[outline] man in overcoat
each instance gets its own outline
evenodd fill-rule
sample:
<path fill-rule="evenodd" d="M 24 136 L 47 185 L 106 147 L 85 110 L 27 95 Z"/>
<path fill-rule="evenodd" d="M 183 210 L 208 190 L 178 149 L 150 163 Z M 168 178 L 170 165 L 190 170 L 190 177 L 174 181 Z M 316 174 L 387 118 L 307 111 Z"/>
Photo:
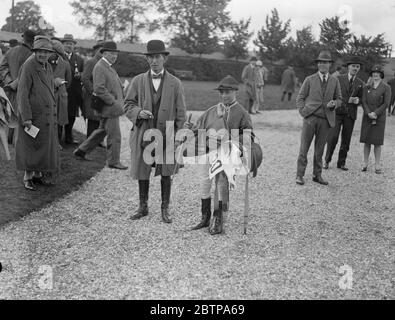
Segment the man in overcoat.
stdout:
<path fill-rule="evenodd" d="M 256 78 L 255 71 L 257 61 L 257 57 L 252 57 L 249 64 L 243 69 L 242 76 L 242 80 L 245 86 L 246 98 L 246 102 L 245 100 L 244 106 L 249 113 L 254 113 L 252 109 L 253 106 L 256 100 L 256 92 L 255 88 L 256 83 L 255 82 Z"/>
<path fill-rule="evenodd" d="M 323 185 L 329 185 L 322 177 L 322 158 L 327 137 L 330 128 L 335 126 L 335 108 L 339 107 L 342 101 L 340 85 L 338 80 L 329 74 L 330 65 L 333 61 L 329 52 L 323 50 L 316 60 L 318 68 L 318 72 L 306 78 L 301 88 L 296 100 L 296 104 L 303 119 L 303 124 L 300 149 L 297 164 L 297 174 L 296 183 L 303 186 L 305 183 L 304 177 L 307 165 L 307 155 L 314 136 L 315 138 L 313 181 Z"/>
<path fill-rule="evenodd" d="M 362 64 L 358 57 L 354 57 L 347 62 L 348 73 L 339 75 L 337 78 L 340 84 L 342 96 L 342 106 L 336 109 L 336 117 L 335 126 L 331 128 L 328 135 L 326 155 L 325 156 L 324 169 L 328 169 L 341 132 L 341 144 L 337 164 L 337 168 L 348 172 L 348 168 L 346 165 L 347 154 L 349 150 L 354 126 L 357 116 L 357 108 L 362 102 L 362 97 L 364 82 L 359 78 L 357 76 Z"/>
<path fill-rule="evenodd" d="M 68 123 L 65 127 L 65 144 L 78 144 L 73 138 L 72 131 L 75 121 L 76 117 L 78 116 L 79 108 L 82 109 L 82 87 L 81 76 L 84 69 L 84 61 L 82 57 L 75 53 L 75 47 L 77 43 L 72 34 L 65 34 L 64 38 L 61 41 L 64 47 L 68 61 L 70 65 L 72 76 L 72 80 L 68 90 Z"/>
<path fill-rule="evenodd" d="M 139 181 L 139 209 L 132 219 L 137 220 L 148 215 L 148 203 L 149 183 L 152 165 L 144 160 L 144 149 L 146 145 L 143 140 L 145 131 L 151 129 L 157 129 L 165 141 L 167 133 L 173 141 L 176 132 L 182 128 L 186 118 L 186 107 L 183 87 L 180 80 L 168 72 L 164 67 L 168 55 L 163 42 L 159 40 L 150 40 L 147 45 L 146 57 L 150 67 L 149 71 L 134 78 L 128 90 L 125 102 L 126 117 L 133 123 L 130 140 L 131 150 L 131 175 L 133 179 Z M 169 208 L 171 189 L 171 177 L 175 171 L 174 163 L 166 155 L 162 164 L 156 164 L 155 176 L 161 176 L 161 210 L 163 223 L 172 223 Z M 163 154 L 168 153 L 169 146 L 163 145 Z M 176 142 L 174 147 L 176 148 L 180 142 Z M 172 133 L 166 132 L 167 127 Z"/>
<path fill-rule="evenodd" d="M 119 117 L 124 114 L 124 96 L 122 84 L 116 71 L 112 66 L 117 60 L 119 51 L 115 42 L 109 41 L 104 43 L 102 48 L 100 49 L 103 56 L 95 66 L 93 70 L 93 92 L 104 104 L 102 110 L 98 112 L 100 123 L 99 127 L 74 151 L 74 155 L 78 158 L 83 160 L 87 160 L 86 155 L 99 145 L 102 140 L 107 136 L 107 163 L 109 168 L 121 170 L 125 170 L 129 168 L 120 163 L 121 139 L 121 134 Z"/>
<path fill-rule="evenodd" d="M 16 147 L 16 169 L 25 171 L 24 180 L 24 185 L 26 189 L 34 191 L 36 187 L 33 181 L 34 178 L 47 174 L 51 175 L 59 170 L 59 159 L 57 113 L 54 89 L 54 79 L 52 69 L 48 62 L 49 57 L 53 52 L 52 45 L 49 38 L 42 36 L 36 36 L 33 47 L 34 55 L 29 58 L 22 67 L 18 84 L 17 96 L 19 125 L 18 136 Z M 24 129 L 31 131 L 33 125 L 40 130 L 35 138 L 28 134 Z M 39 183 L 49 184 L 50 182 L 45 179 L 40 179 Z"/>
<path fill-rule="evenodd" d="M 286 70 L 285 69 L 282 75 L 281 86 L 282 96 L 281 101 L 284 101 L 286 95 L 288 95 L 288 101 L 291 101 L 292 97 L 293 94 L 295 90 L 296 80 L 296 75 L 294 70 L 292 66 L 288 66 Z"/>
<path fill-rule="evenodd" d="M 90 59 L 85 63 L 84 68 L 81 79 L 83 84 L 83 116 L 87 121 L 87 138 L 92 134 L 94 130 L 98 129 L 100 123 L 100 119 L 91 107 L 93 90 L 93 70 L 98 61 L 102 58 L 102 54 L 100 50 L 103 46 L 104 41 L 99 41 L 92 47 L 95 53 L 94 57 Z"/>
<path fill-rule="evenodd" d="M 32 54 L 32 48 L 35 36 L 35 32 L 31 30 L 27 30 L 22 34 L 23 41 L 21 45 L 10 48 L 4 56 L 3 60 L 0 66 L 0 79 L 4 86 L 4 89 L 16 113 L 18 109 L 17 101 L 16 101 L 18 82 L 18 78 L 19 72 L 23 64 Z M 15 143 L 14 137 L 18 136 L 16 130 L 10 129 L 8 137 L 8 141 L 10 144 L 14 142 Z"/>

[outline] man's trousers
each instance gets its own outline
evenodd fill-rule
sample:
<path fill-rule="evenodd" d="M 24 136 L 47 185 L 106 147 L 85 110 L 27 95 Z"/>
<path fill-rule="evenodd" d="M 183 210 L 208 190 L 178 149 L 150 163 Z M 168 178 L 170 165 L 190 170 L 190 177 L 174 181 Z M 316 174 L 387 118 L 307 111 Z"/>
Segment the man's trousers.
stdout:
<path fill-rule="evenodd" d="M 345 165 L 347 156 L 350 146 L 353 131 L 355 122 L 348 114 L 340 115 L 337 114 L 335 127 L 330 129 L 328 136 L 327 143 L 327 147 L 325 159 L 325 163 L 330 163 L 340 135 L 341 130 L 341 142 L 338 159 L 337 166 L 340 167 Z"/>
<path fill-rule="evenodd" d="M 107 135 L 107 162 L 108 166 L 120 164 L 121 135 L 119 117 L 115 118 L 105 118 L 100 120 L 99 128 L 94 131 L 79 147 L 80 150 L 87 154 L 100 144 Z"/>
<path fill-rule="evenodd" d="M 330 126 L 327 119 L 318 117 L 314 115 L 312 115 L 303 120 L 303 125 L 301 137 L 301 142 L 299 155 L 297 163 L 297 177 L 304 177 L 306 169 L 308 162 L 307 157 L 310 146 L 314 137 L 315 137 L 314 160 L 314 164 L 313 175 L 317 177 L 321 176 L 322 170 L 322 158 Z"/>

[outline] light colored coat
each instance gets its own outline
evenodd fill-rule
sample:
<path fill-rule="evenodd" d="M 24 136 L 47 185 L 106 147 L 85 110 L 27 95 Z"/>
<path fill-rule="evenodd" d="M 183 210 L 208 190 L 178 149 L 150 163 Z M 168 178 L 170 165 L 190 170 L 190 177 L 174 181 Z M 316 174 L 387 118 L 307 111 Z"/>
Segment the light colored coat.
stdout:
<path fill-rule="evenodd" d="M 93 70 L 93 91 L 98 97 L 104 101 L 105 105 L 102 110 L 99 114 L 100 117 L 105 118 L 115 118 L 120 116 L 124 114 L 124 96 L 122 84 L 117 73 L 115 69 L 108 64 L 105 60 L 101 59 L 95 66 Z"/>
<path fill-rule="evenodd" d="M 132 179 L 139 180 L 148 180 L 151 172 L 151 166 L 145 163 L 143 157 L 143 149 L 142 145 L 144 132 L 150 128 L 149 121 L 145 121 L 138 120 L 139 113 L 143 110 L 148 110 L 153 112 L 153 103 L 151 93 L 151 86 L 149 72 L 134 77 L 126 95 L 125 106 L 126 117 L 133 123 L 130 140 L 131 154 L 131 173 Z M 169 73 L 165 71 L 163 79 L 163 86 L 161 99 L 156 126 L 161 132 L 164 138 L 166 134 L 166 121 L 174 121 L 174 133 L 183 128 L 183 125 L 186 119 L 186 107 L 183 87 L 180 80 Z M 174 165 L 165 165 L 157 166 L 155 175 L 172 176 L 174 169 Z"/>
<path fill-rule="evenodd" d="M 16 145 L 16 167 L 18 170 L 51 172 L 56 172 L 59 168 L 58 124 L 57 123 L 57 111 L 54 92 L 54 81 L 52 69 L 48 62 L 45 65 L 46 70 L 32 55 L 22 67 L 18 85 L 17 96 L 19 124 L 18 137 Z M 31 120 L 34 126 L 38 127 L 40 131 L 35 139 L 28 135 L 24 130 L 23 123 L 28 120 Z"/>
<path fill-rule="evenodd" d="M 318 72 L 306 78 L 300 90 L 296 100 L 296 104 L 302 117 L 307 118 L 320 108 L 323 104 L 325 114 L 331 128 L 335 126 L 335 109 L 331 110 L 326 105 L 332 100 L 336 100 L 336 108 L 341 107 L 342 99 L 341 90 L 339 80 L 332 76 L 330 74 L 327 81 L 327 87 L 324 93 L 321 87 L 321 81 Z"/>
<path fill-rule="evenodd" d="M 256 77 L 255 72 L 255 68 L 250 64 L 249 64 L 243 69 L 242 76 L 242 80 L 245 86 L 245 89 L 247 94 L 252 100 L 256 100 L 255 81 Z"/>

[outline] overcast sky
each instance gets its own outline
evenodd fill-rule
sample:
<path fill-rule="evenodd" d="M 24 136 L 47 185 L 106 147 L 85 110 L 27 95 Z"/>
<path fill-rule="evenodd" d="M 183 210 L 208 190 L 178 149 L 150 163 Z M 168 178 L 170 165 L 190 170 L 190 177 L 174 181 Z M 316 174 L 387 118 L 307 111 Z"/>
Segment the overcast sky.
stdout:
<path fill-rule="evenodd" d="M 232 0 L 229 7 L 233 19 L 237 19 L 252 17 L 252 22 L 251 27 L 253 31 L 257 31 L 264 25 L 266 15 L 269 14 L 272 8 L 277 8 L 282 20 L 291 19 L 292 35 L 296 30 L 308 25 L 312 25 L 315 36 L 319 36 L 319 22 L 328 17 L 332 17 L 337 14 L 343 17 L 352 17 L 352 23 L 351 30 L 356 34 L 374 35 L 384 32 L 387 40 L 395 46 L 395 0 L 350 0 L 346 1 L 338 0 L 325 1 L 313 0 Z M 72 13 L 72 9 L 69 4 L 70 0 L 35 0 L 41 7 L 44 17 L 48 19 L 55 27 L 58 36 L 62 36 L 66 33 L 73 33 L 76 38 L 88 38 L 93 35 L 93 31 L 85 29 L 78 25 L 77 19 Z M 0 0 L 0 25 L 4 24 L 11 5 L 11 0 Z M 147 41 L 150 36 L 144 36 L 142 40 Z"/>

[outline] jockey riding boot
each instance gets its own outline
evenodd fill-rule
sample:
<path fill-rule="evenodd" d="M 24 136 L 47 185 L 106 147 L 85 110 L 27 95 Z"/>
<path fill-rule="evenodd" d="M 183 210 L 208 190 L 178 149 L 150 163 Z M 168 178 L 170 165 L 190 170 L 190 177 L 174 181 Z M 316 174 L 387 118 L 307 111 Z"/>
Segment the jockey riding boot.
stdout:
<path fill-rule="evenodd" d="M 210 223 L 211 213 L 211 198 L 207 198 L 209 199 L 202 199 L 202 209 L 201 207 L 202 215 L 202 219 L 200 223 L 196 226 L 190 230 L 198 230 L 204 228 L 209 227 Z"/>
<path fill-rule="evenodd" d="M 172 223 L 172 220 L 169 211 L 169 207 L 171 191 L 171 178 L 162 176 L 161 181 L 161 197 L 162 201 L 161 208 L 162 218 L 163 222 L 168 224 Z"/>
<path fill-rule="evenodd" d="M 223 214 L 222 201 L 219 201 L 219 208 L 215 210 L 213 215 L 214 217 L 212 220 L 209 230 L 209 233 L 212 235 L 220 234 L 223 233 Z"/>
<path fill-rule="evenodd" d="M 138 181 L 139 187 L 139 207 L 136 214 L 131 217 L 132 220 L 138 220 L 148 215 L 148 204 L 149 184 L 149 180 L 140 180 Z"/>

